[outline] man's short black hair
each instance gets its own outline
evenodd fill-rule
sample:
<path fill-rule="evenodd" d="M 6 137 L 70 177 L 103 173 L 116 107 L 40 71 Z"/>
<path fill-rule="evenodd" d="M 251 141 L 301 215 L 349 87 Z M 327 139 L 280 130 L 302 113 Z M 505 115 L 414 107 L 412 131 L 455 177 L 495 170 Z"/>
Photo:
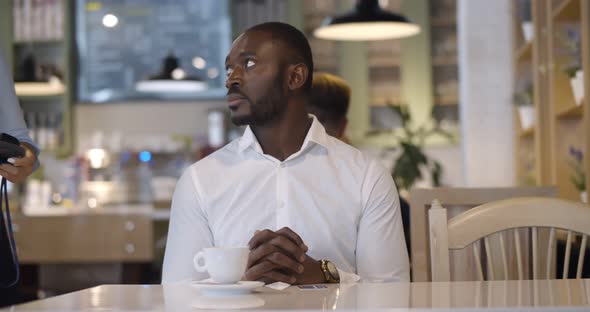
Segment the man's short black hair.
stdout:
<path fill-rule="evenodd" d="M 345 120 L 349 107 L 351 92 L 350 86 L 342 79 L 337 76 L 327 73 L 318 72 L 314 74 L 312 88 L 308 104 L 308 112 L 314 114 L 322 124 L 337 124 Z"/>
<path fill-rule="evenodd" d="M 292 53 L 288 55 L 286 60 L 288 64 L 298 63 L 302 63 L 306 65 L 308 69 L 308 76 L 303 86 L 304 91 L 309 92 L 312 87 L 313 72 L 314 68 L 311 49 L 308 41 L 304 34 L 296 28 L 288 24 L 279 22 L 267 22 L 250 27 L 246 32 L 253 31 L 261 31 L 270 33 L 273 39 L 281 41 Z M 293 60 L 288 59 L 292 56 Z"/>

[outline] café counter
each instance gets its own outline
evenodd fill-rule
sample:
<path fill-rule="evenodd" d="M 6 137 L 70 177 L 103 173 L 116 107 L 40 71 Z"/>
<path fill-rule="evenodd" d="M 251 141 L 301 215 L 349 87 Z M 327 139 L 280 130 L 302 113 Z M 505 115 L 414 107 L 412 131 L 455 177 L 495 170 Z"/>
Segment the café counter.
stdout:
<path fill-rule="evenodd" d="M 154 256 L 153 220 L 167 220 L 170 211 L 161 209 L 155 209 L 148 205 L 124 205 L 106 208 L 100 208 L 89 210 L 60 209 L 56 208 L 42 212 L 26 215 L 17 213 L 13 215 L 13 226 L 19 259 L 22 264 L 73 263 L 129 262 L 151 262 Z"/>

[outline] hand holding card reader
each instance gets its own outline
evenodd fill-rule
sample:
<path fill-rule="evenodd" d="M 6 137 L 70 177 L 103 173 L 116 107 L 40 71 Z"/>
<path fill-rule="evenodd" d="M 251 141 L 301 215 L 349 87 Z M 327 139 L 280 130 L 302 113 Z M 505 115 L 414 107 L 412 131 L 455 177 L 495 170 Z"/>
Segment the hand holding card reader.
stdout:
<path fill-rule="evenodd" d="M 19 140 L 5 133 L 0 133 L 0 164 L 6 163 L 8 158 L 17 157 L 22 157 L 26 154 L 24 148 L 20 146 Z"/>
<path fill-rule="evenodd" d="M 19 281 L 19 267 L 12 227 L 8 198 L 7 183 L 6 179 L 2 177 L 0 188 L 0 288 L 6 288 L 14 286 Z M 20 146 L 19 140 L 3 132 L 0 136 L 0 164 L 6 163 L 9 158 L 18 157 L 22 157 L 26 154 L 24 148 Z M 5 212 L 3 207 L 6 206 Z"/>

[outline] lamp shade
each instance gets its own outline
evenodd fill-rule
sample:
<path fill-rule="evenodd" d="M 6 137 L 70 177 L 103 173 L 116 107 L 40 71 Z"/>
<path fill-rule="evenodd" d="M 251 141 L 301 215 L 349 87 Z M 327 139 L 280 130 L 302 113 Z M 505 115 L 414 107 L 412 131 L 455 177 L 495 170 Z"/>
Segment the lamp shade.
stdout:
<path fill-rule="evenodd" d="M 420 27 L 416 24 L 411 23 L 405 16 L 394 13 L 385 11 L 380 8 L 377 0 L 359 0 L 356 5 L 355 9 L 351 12 L 346 14 L 334 17 L 329 17 L 324 20 L 319 28 L 314 31 L 314 36 L 322 39 L 352 41 L 366 41 L 392 39 L 408 37 L 420 33 Z"/>

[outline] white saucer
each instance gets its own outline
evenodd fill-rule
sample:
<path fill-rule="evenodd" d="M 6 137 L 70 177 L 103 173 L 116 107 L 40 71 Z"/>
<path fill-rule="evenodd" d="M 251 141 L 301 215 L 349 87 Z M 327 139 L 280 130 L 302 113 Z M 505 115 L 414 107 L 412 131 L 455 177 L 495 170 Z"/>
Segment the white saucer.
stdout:
<path fill-rule="evenodd" d="M 264 286 L 264 283 L 259 281 L 241 281 L 237 283 L 233 284 L 220 284 L 213 282 L 210 280 L 205 280 L 201 281 L 197 281 L 191 282 L 191 286 L 198 289 L 203 295 L 214 296 L 218 296 L 237 295 L 249 293 L 254 289 Z"/>

